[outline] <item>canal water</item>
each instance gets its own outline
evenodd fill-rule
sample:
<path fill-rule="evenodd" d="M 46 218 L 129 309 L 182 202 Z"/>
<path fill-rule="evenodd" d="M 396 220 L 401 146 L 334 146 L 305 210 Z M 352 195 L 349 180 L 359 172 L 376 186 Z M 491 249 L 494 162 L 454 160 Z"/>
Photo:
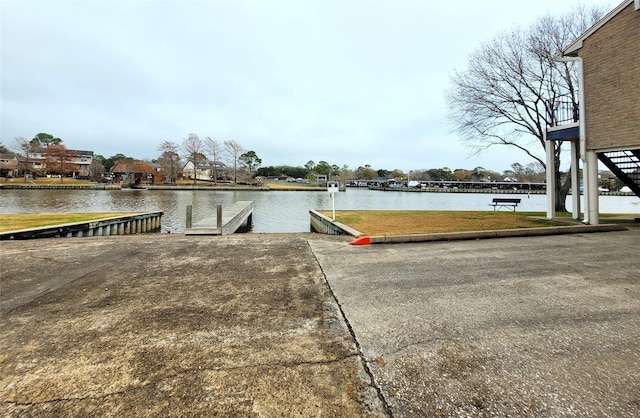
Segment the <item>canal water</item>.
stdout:
<path fill-rule="evenodd" d="M 193 205 L 193 222 L 215 215 L 217 204 L 225 205 L 242 200 L 252 200 L 255 204 L 252 233 L 309 232 L 309 210 L 332 210 L 331 194 L 320 191 L 252 191 L 152 190 L 27 190 L 12 189 L 0 191 L 0 213 L 89 212 L 163 211 L 162 232 L 184 233 L 187 205 Z M 517 211 L 546 211 L 546 195 L 520 194 L 446 193 L 380 191 L 357 188 L 347 188 L 347 192 L 335 193 L 335 210 L 494 210 L 488 205 L 494 197 L 513 197 L 523 199 Z M 633 196 L 600 196 L 600 213 L 640 214 L 640 198 Z M 572 209 L 570 196 L 567 202 L 568 210 Z"/>

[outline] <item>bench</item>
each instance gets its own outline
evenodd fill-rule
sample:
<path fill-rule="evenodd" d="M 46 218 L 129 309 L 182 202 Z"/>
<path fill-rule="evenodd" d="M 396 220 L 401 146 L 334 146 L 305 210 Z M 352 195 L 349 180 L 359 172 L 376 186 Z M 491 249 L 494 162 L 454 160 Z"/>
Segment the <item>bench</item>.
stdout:
<path fill-rule="evenodd" d="M 516 208 L 521 201 L 521 199 L 517 198 L 494 198 L 491 204 L 488 205 L 493 206 L 494 210 L 495 211 L 502 207 L 509 207 L 513 208 L 514 213 Z"/>

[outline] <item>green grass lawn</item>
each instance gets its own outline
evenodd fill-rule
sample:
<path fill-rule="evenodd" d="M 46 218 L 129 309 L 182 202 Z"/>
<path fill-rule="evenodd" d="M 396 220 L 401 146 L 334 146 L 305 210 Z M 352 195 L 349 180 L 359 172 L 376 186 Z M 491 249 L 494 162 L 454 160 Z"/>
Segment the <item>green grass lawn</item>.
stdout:
<path fill-rule="evenodd" d="M 130 215 L 134 213 L 130 212 L 123 212 L 121 213 L 110 212 L 106 213 L 50 213 L 28 214 L 0 214 L 0 232 L 5 232 L 63 224 L 96 220 L 107 218 Z"/>
<path fill-rule="evenodd" d="M 544 219 L 545 213 L 512 212 L 500 211 L 423 211 L 419 210 L 373 211 L 359 211 L 336 211 L 336 220 L 367 235 L 385 235 L 453 232 L 525 228 L 567 225 L 574 223 L 569 216 L 566 221 Z M 320 211 L 327 216 L 332 216 L 330 211 Z"/>
<path fill-rule="evenodd" d="M 71 178 L 63 178 L 62 184 L 60 178 L 37 177 L 33 179 L 27 179 L 26 184 L 23 177 L 8 179 L 0 176 L 0 183 L 15 184 L 48 185 L 56 185 L 60 184 L 69 185 L 85 186 L 89 186 L 93 184 L 90 180 L 82 180 Z"/>

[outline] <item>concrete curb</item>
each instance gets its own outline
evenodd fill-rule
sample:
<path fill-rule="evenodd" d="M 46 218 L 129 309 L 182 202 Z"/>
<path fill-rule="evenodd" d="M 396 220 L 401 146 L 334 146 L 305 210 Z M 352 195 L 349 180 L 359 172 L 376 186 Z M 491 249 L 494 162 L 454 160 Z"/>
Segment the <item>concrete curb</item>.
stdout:
<path fill-rule="evenodd" d="M 326 216 L 315 210 L 310 210 L 310 223 L 313 230 L 326 234 L 345 235 L 350 235 L 356 237 L 364 235 L 355 229 L 334 220 Z"/>
<path fill-rule="evenodd" d="M 567 226 L 513 229 L 480 231 L 458 232 L 427 234 L 382 235 L 374 236 L 362 236 L 350 242 L 353 245 L 386 244 L 399 243 L 422 242 L 450 241 L 459 240 L 472 240 L 496 238 L 536 236 L 602 232 L 621 231 L 628 230 L 624 226 L 616 224 L 606 224 L 604 225 L 575 225 Z"/>

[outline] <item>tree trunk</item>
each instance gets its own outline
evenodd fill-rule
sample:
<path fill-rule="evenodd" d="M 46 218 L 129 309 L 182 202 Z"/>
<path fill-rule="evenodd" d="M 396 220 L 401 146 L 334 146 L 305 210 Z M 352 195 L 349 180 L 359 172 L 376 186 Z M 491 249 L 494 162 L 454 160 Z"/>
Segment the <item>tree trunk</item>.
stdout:
<path fill-rule="evenodd" d="M 556 180 L 555 185 L 557 191 L 556 195 L 555 208 L 556 212 L 567 212 L 566 205 L 566 201 L 569 191 L 571 187 L 571 175 L 566 176 L 564 183 L 561 182 L 561 176 L 559 171 L 556 171 L 555 176 Z M 570 174 L 570 168 L 569 171 Z"/>

